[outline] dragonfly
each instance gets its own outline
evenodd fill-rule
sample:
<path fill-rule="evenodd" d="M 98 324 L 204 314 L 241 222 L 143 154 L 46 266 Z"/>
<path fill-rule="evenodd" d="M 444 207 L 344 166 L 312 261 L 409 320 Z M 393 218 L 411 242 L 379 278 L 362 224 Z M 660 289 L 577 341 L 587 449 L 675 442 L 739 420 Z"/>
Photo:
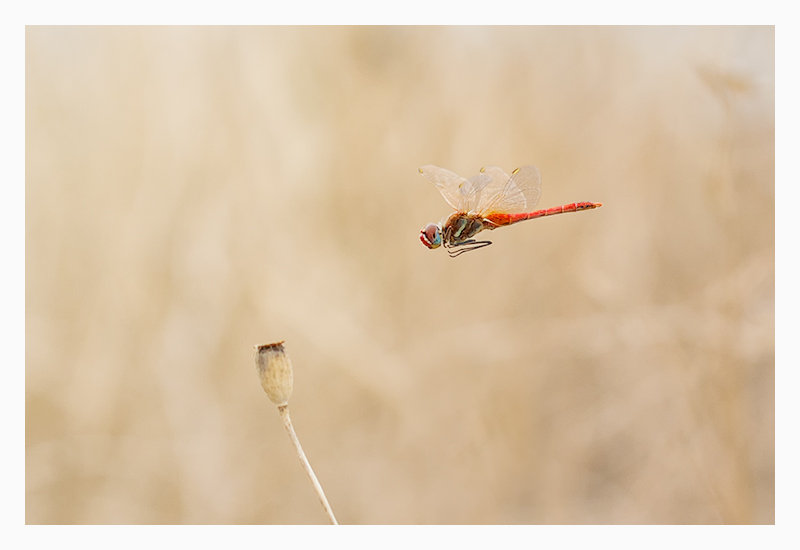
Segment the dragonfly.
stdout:
<path fill-rule="evenodd" d="M 440 192 L 445 200 L 455 211 L 437 224 L 431 223 L 420 230 L 420 240 L 429 250 L 443 246 L 451 257 L 492 245 L 491 241 L 474 239 L 475 235 L 484 230 L 491 230 L 523 221 L 557 214 L 595 209 L 603 205 L 599 202 L 578 202 L 541 210 L 533 210 L 541 195 L 541 177 L 537 166 L 529 165 L 515 169 L 510 176 L 497 166 L 482 167 L 479 174 L 467 180 L 448 170 L 432 165 L 425 165 L 418 169 Z"/>

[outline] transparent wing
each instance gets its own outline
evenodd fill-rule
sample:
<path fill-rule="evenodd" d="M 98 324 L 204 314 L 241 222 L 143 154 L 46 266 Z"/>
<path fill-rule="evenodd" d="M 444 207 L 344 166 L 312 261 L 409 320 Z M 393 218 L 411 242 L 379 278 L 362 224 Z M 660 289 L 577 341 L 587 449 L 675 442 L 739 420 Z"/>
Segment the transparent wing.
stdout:
<path fill-rule="evenodd" d="M 459 212 L 470 212 L 476 209 L 482 195 L 483 188 L 491 182 L 491 177 L 482 173 L 468 180 L 450 171 L 433 165 L 425 165 L 418 170 L 435 185 L 449 205 Z"/>
<path fill-rule="evenodd" d="M 485 186 L 478 205 L 477 212 L 484 216 L 493 213 L 512 213 L 531 212 L 538 202 L 541 195 L 541 177 L 537 167 L 530 165 L 515 169 L 509 178 L 501 168 L 493 166 L 485 167 L 481 172 L 491 178 L 491 183 Z"/>
<path fill-rule="evenodd" d="M 510 177 L 500 167 L 494 166 L 487 166 L 480 169 L 480 173 L 487 176 L 492 180 L 483 188 L 480 200 L 477 206 L 477 212 L 485 212 L 486 206 L 493 202 L 502 191 Z"/>

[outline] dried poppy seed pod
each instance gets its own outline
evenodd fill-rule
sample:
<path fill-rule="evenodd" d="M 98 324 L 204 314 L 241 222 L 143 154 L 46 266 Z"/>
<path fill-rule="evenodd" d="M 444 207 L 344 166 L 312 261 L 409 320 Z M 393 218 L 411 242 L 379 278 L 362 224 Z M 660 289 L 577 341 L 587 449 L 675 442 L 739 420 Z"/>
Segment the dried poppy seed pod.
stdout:
<path fill-rule="evenodd" d="M 256 346 L 256 355 L 255 360 L 262 387 L 271 401 L 280 407 L 288 404 L 293 390 L 293 375 L 291 362 L 283 347 L 283 341 L 266 345 Z"/>

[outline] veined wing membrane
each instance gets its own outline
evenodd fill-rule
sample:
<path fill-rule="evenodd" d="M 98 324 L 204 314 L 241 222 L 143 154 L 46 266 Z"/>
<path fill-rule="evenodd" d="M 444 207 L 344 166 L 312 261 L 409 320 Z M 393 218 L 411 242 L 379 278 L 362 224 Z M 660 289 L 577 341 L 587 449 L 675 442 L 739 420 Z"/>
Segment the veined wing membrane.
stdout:
<path fill-rule="evenodd" d="M 538 202 L 541 195 L 541 177 L 537 167 L 530 165 L 515 169 L 509 178 L 499 167 L 487 167 L 483 170 L 484 174 L 489 174 L 493 181 L 483 193 L 478 210 L 481 215 L 488 215 L 492 213 L 512 213 L 531 212 Z M 505 175 L 506 180 L 502 186 L 497 189 L 494 179 L 501 181 Z"/>
<path fill-rule="evenodd" d="M 459 212 L 471 212 L 476 208 L 480 200 L 483 188 L 491 182 L 491 178 L 484 174 L 480 174 L 468 180 L 448 170 L 432 165 L 425 165 L 418 170 L 435 185 L 449 205 Z"/>

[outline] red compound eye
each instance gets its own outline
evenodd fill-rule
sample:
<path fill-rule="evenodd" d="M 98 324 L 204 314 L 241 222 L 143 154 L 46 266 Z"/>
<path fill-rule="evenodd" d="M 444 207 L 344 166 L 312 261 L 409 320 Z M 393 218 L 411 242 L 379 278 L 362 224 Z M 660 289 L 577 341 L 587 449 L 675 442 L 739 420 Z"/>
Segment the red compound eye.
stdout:
<path fill-rule="evenodd" d="M 429 224 L 420 231 L 420 239 L 423 244 L 430 249 L 438 248 L 441 244 L 441 232 L 439 227 L 435 224 Z"/>

